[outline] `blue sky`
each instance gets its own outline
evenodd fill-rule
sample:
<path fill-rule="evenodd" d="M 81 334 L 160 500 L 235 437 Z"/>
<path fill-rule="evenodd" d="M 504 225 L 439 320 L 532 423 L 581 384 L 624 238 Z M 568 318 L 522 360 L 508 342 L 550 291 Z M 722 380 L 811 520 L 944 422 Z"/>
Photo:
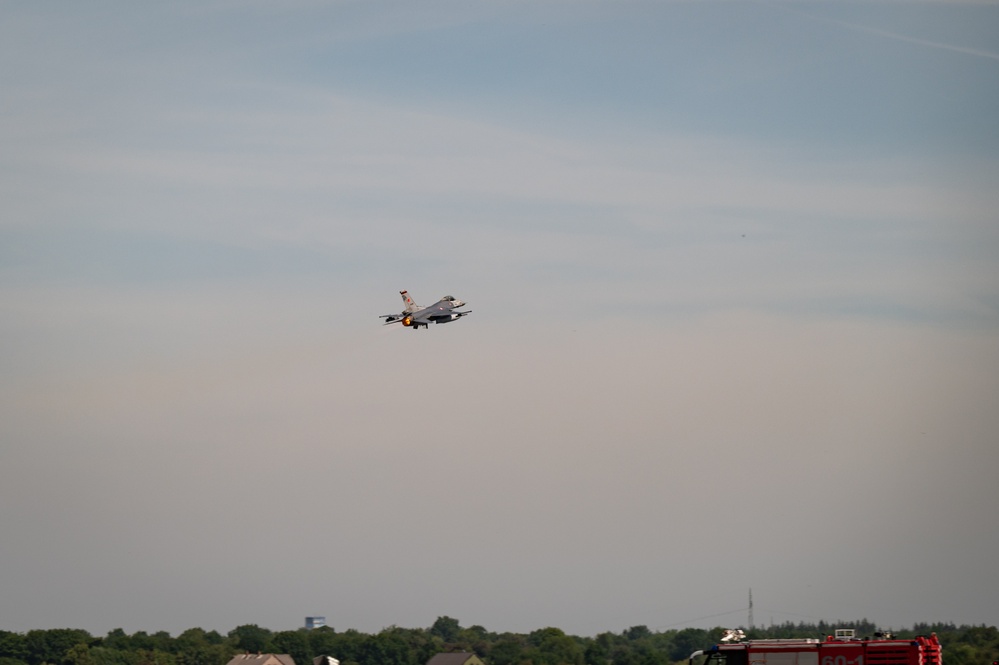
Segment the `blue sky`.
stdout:
<path fill-rule="evenodd" d="M 0 31 L 0 528 L 0 629 L 77 626 L 94 631 L 298 626 L 306 615 L 325 615 L 334 627 L 428 626 L 441 614 L 499 631 L 557 626 L 575 633 L 744 622 L 747 590 L 753 587 L 757 621 L 868 618 L 890 627 L 935 620 L 995 624 L 994 570 L 999 371 L 999 6 L 993 2 L 804 2 L 349 2 L 6 5 Z M 420 333 L 379 326 L 378 315 L 398 311 L 401 288 L 425 304 L 448 292 L 468 302 L 473 316 Z"/>

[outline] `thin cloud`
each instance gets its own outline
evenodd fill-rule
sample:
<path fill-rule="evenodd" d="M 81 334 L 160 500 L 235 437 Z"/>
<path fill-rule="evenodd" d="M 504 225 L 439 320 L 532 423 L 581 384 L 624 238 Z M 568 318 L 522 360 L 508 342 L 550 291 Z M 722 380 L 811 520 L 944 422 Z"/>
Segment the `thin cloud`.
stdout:
<path fill-rule="evenodd" d="M 956 52 L 995 60 L 999 60 L 999 54 L 988 50 L 967 47 L 919 38 L 883 29 L 828 17 L 817 16 L 799 10 L 784 7 L 787 11 L 792 11 L 812 19 L 841 26 L 852 30 L 913 44 Z"/>
<path fill-rule="evenodd" d="M 995 60 L 999 60 L 999 54 L 985 50 L 965 47 L 922 39 L 868 26 L 858 25 L 835 19 L 825 19 L 852 29 L 906 42 L 929 47 L 942 49 Z"/>

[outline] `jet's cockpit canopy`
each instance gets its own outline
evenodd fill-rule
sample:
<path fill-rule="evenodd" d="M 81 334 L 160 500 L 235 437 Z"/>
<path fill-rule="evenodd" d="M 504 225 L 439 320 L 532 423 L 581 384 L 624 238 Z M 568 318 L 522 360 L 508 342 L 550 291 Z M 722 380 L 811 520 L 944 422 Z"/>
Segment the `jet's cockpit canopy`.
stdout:
<path fill-rule="evenodd" d="M 454 309 L 459 308 L 464 306 L 466 304 L 464 302 L 450 295 L 446 295 L 441 298 L 441 301 L 449 303 L 450 308 Z"/>

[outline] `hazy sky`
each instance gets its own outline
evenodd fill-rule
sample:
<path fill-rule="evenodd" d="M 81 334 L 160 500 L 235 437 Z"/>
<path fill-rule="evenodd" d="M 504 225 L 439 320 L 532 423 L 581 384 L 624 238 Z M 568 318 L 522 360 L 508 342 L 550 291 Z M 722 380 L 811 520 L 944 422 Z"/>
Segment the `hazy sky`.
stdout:
<path fill-rule="evenodd" d="M 999 3 L 887 1 L 349 1 L 7 2 L 0 5 L 0 630 L 78 626 L 93 632 L 298 627 L 307 615 L 325 615 L 334 628 L 427 627 L 444 614 L 499 632 L 557 626 L 580 636 L 642 624 L 653 628 L 746 624 L 747 590 L 753 589 L 756 623 L 867 618 L 889 628 L 927 621 L 997 624 L 999 615 Z M 417 332 L 380 324 L 378 316 L 401 310 L 401 288 L 423 305 L 453 293 L 475 313 L 458 323 Z"/>

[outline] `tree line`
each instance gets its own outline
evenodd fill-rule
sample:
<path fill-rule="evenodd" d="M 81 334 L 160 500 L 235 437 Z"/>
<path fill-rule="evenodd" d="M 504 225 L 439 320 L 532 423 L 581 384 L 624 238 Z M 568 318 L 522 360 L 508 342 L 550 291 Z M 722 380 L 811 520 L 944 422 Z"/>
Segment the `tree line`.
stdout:
<path fill-rule="evenodd" d="M 692 652 L 719 643 L 724 629 L 687 628 L 676 630 L 654 631 L 645 626 L 634 626 L 620 633 L 604 632 L 592 637 L 572 636 L 553 626 L 528 633 L 493 633 L 478 625 L 463 628 L 457 620 L 443 615 L 429 628 L 389 627 L 371 635 L 351 629 L 340 632 L 328 626 L 310 630 L 274 631 L 252 624 L 238 626 L 225 635 L 197 628 L 187 630 L 174 637 L 164 631 L 149 634 L 141 630 L 130 635 L 119 628 L 100 638 L 80 629 L 33 630 L 23 633 L 0 630 L 0 665 L 225 665 L 238 652 L 291 654 L 297 665 L 311 665 L 314 656 L 331 655 L 345 665 L 424 665 L 435 653 L 461 651 L 475 653 L 489 665 L 672 665 L 685 661 Z M 916 624 L 912 629 L 893 631 L 896 637 L 905 638 L 936 633 L 944 649 L 943 665 L 989 665 L 999 658 L 999 632 L 995 626 L 940 624 Z M 867 620 L 849 622 L 787 623 L 744 630 L 749 639 L 801 638 L 824 638 L 838 628 L 853 628 L 858 636 L 872 636 L 878 628 Z"/>

